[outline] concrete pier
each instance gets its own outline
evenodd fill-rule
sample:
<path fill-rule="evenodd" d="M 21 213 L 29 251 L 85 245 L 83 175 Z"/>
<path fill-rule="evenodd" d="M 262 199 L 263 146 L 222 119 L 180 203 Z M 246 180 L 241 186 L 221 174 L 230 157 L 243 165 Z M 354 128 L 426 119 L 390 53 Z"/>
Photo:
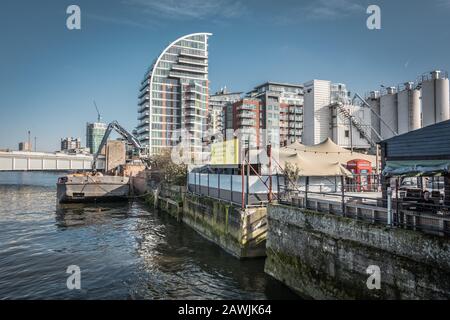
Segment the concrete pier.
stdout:
<path fill-rule="evenodd" d="M 184 187 L 167 186 L 163 186 L 160 190 L 148 195 L 147 200 L 150 205 L 156 205 L 158 208 L 190 226 L 202 236 L 215 243 L 223 249 L 234 256 L 239 259 L 259 257 L 264 257 L 266 254 L 265 249 L 267 229 L 267 218 L 266 216 L 267 208 L 261 207 L 242 209 L 228 202 L 207 197 L 195 195 L 191 193 L 185 193 Z"/>
<path fill-rule="evenodd" d="M 382 225 L 369 223 L 332 214 L 315 212 L 295 207 L 280 205 L 269 205 L 268 212 L 267 258 L 265 268 L 266 273 L 283 282 L 301 295 L 316 299 L 450 299 L 450 239 L 405 229 L 386 227 Z M 366 283 L 370 275 L 366 272 L 369 266 L 378 266 L 380 270 L 380 289 L 369 289 Z"/>

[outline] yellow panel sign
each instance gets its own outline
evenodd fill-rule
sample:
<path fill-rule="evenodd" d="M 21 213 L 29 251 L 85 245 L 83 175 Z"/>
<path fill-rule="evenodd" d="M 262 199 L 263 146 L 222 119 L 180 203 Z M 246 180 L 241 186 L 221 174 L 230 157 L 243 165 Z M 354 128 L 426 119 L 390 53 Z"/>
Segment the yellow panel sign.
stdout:
<path fill-rule="evenodd" d="M 233 139 L 227 141 L 215 143 L 211 144 L 211 165 L 234 164 L 239 164 L 239 144 L 238 139 Z"/>

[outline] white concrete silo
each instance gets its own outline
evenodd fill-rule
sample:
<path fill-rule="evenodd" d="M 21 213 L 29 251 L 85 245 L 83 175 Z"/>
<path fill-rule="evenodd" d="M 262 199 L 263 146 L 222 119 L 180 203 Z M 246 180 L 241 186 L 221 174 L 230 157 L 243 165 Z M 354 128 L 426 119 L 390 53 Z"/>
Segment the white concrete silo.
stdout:
<path fill-rule="evenodd" d="M 408 82 L 404 84 L 404 89 L 398 92 L 398 134 L 402 134 L 410 131 L 415 130 L 421 127 L 420 100 L 420 90 L 414 88 L 414 82 Z"/>
<path fill-rule="evenodd" d="M 397 91 L 395 87 L 386 87 L 386 92 L 381 95 L 380 100 L 380 116 L 382 120 L 380 126 L 380 134 L 383 139 L 387 139 L 394 136 L 398 130 Z"/>
<path fill-rule="evenodd" d="M 366 101 L 369 104 L 372 111 L 370 114 L 371 116 L 371 125 L 373 129 L 376 133 L 380 134 L 380 124 L 381 124 L 379 116 L 380 114 L 380 92 L 378 91 L 371 91 L 369 95 L 367 96 Z M 379 140 L 375 135 L 372 136 L 377 140 Z"/>
<path fill-rule="evenodd" d="M 449 80 L 446 74 L 438 70 L 433 71 L 427 76 L 422 76 L 422 109 L 423 127 L 449 119 Z"/>

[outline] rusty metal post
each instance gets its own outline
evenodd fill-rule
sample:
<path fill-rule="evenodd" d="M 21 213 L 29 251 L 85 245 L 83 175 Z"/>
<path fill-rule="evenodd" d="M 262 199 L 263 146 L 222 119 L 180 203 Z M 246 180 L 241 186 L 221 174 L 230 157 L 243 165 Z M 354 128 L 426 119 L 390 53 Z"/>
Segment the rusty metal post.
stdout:
<path fill-rule="evenodd" d="M 269 173 L 268 171 L 269 179 L 269 191 L 268 198 L 270 204 L 272 201 L 272 172 L 271 168 L 272 162 L 272 152 L 270 143 L 267 147 L 267 153 L 269 160 L 268 167 Z"/>
<path fill-rule="evenodd" d="M 250 187 L 249 183 L 250 175 L 250 141 L 248 137 L 247 144 L 248 148 L 247 149 L 247 163 L 246 174 L 247 178 L 246 185 L 246 206 L 248 206 L 249 202 L 249 197 Z"/>
<path fill-rule="evenodd" d="M 345 201 L 345 193 L 344 184 L 345 180 L 343 174 L 341 177 L 341 190 L 342 206 L 342 212 L 343 216 L 346 216 Z"/>
<path fill-rule="evenodd" d="M 245 209 L 245 199 L 244 188 L 245 178 L 244 174 L 245 160 L 245 148 L 244 148 L 242 160 L 241 169 L 241 205 L 242 209 Z"/>

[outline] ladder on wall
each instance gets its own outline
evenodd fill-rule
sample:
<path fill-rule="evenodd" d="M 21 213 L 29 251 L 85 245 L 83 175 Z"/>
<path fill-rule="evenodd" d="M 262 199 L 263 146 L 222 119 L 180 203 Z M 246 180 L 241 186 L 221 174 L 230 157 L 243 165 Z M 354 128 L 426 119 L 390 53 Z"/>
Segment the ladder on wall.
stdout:
<path fill-rule="evenodd" d="M 376 148 L 376 141 L 372 137 L 371 132 L 374 132 L 380 140 L 382 140 L 380 135 L 369 125 L 362 126 L 363 121 L 358 117 L 353 116 L 344 106 L 341 102 L 337 102 L 330 105 L 330 106 L 336 109 L 340 115 L 349 120 L 351 123 L 358 131 L 361 135 L 369 144 L 372 148 Z"/>

